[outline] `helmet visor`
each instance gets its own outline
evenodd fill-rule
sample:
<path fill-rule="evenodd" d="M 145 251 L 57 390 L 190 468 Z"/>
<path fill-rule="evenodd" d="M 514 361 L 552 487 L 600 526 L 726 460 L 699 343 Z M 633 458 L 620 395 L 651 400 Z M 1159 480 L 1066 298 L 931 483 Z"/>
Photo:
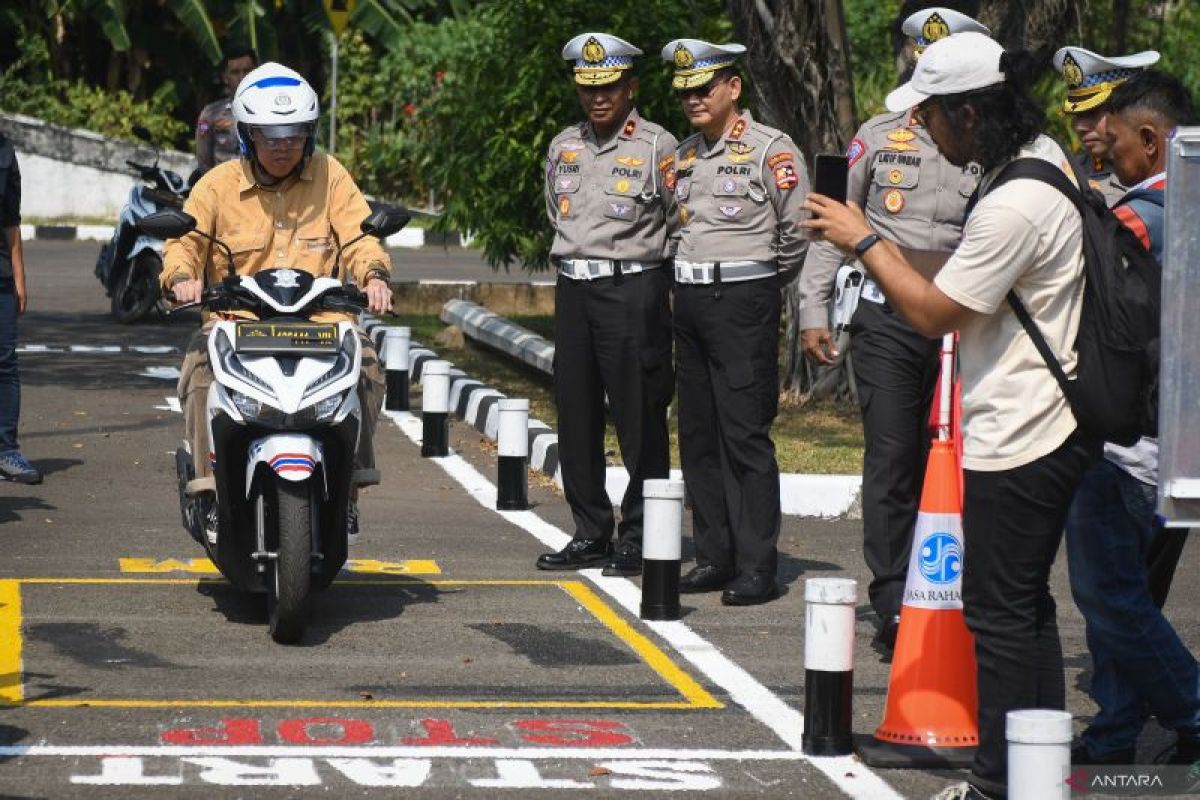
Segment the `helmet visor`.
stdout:
<path fill-rule="evenodd" d="M 306 138 L 312 135 L 314 128 L 313 123 L 294 123 L 292 124 L 260 125 L 250 126 L 250 134 L 256 141 Z"/>

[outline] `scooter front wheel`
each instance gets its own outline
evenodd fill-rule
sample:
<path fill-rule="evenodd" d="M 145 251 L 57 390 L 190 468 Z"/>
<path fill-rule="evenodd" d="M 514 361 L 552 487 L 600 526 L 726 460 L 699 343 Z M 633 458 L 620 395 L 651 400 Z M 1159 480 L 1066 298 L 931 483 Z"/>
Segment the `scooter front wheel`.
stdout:
<path fill-rule="evenodd" d="M 312 515 L 311 480 L 292 482 L 272 474 L 264 484 L 268 539 L 277 555 L 271 562 L 271 575 L 268 584 L 268 616 L 270 633 L 275 642 L 292 645 L 300 640 L 307 624 L 311 578 L 312 546 Z"/>

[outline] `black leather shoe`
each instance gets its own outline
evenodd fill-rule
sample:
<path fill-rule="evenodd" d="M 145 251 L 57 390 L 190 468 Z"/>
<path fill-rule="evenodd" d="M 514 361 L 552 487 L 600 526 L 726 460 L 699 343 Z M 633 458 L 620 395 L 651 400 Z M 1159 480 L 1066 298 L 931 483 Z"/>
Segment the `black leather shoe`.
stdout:
<path fill-rule="evenodd" d="M 901 618 L 897 615 L 884 620 L 877 632 L 872 643 L 881 651 L 886 655 L 893 654 L 897 638 Z"/>
<path fill-rule="evenodd" d="M 1072 766 L 1097 766 L 1130 765 L 1135 764 L 1135 748 L 1120 749 L 1098 757 L 1092 755 L 1085 743 L 1081 741 L 1072 748 L 1070 757 Z"/>
<path fill-rule="evenodd" d="M 570 543 L 560 551 L 541 555 L 537 560 L 536 565 L 538 569 L 547 570 L 574 570 L 585 567 L 594 566 L 609 559 L 612 554 L 612 545 L 608 540 L 572 539 Z"/>
<path fill-rule="evenodd" d="M 640 545 L 632 541 L 618 543 L 615 551 L 604 567 L 602 574 L 606 576 L 634 576 L 642 573 L 642 553 Z"/>
<path fill-rule="evenodd" d="M 711 565 L 699 565 L 694 567 L 681 578 L 679 592 L 684 593 L 697 593 L 717 591 L 723 589 L 735 576 L 734 568 Z"/>
<path fill-rule="evenodd" d="M 773 575 L 765 573 L 749 573 L 741 576 L 727 586 L 721 597 L 722 604 L 729 606 L 745 606 L 765 603 L 775 599 L 779 596 L 779 590 Z"/>

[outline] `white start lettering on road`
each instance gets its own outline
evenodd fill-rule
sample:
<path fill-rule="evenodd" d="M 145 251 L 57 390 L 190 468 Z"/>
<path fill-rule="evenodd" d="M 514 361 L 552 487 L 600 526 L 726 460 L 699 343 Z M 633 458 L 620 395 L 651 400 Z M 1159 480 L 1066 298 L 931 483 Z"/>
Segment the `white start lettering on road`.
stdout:
<path fill-rule="evenodd" d="M 218 756 L 99 756 L 96 772 L 71 774 L 71 784 L 110 786 L 171 786 L 205 784 L 223 786 L 310 786 L 335 785 L 347 781 L 357 786 L 414 788 L 429 785 L 445 786 L 464 785 L 488 789 L 567 789 L 580 790 L 613 789 L 631 791 L 713 791 L 725 784 L 709 761 L 682 759 L 605 758 L 588 767 L 569 761 L 546 764 L 530 758 L 465 759 L 465 763 L 443 758 L 311 757 L 304 756 L 257 758 Z"/>

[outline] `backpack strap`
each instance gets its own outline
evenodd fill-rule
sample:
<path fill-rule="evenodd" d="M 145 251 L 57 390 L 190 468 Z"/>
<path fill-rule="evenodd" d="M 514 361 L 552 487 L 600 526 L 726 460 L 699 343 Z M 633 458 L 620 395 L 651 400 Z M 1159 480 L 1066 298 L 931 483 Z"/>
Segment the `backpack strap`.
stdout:
<path fill-rule="evenodd" d="M 1033 179 L 1049 184 L 1070 200 L 1075 205 L 1081 216 L 1081 223 L 1085 216 L 1088 202 L 1080 190 L 1061 169 L 1042 159 L 1036 158 L 1019 158 L 1005 166 L 995 180 L 988 188 L 989 192 L 1002 184 L 1014 179 Z M 1058 358 L 1051 348 L 1027 309 L 1014 290 L 1010 289 L 1006 296 L 1007 301 L 1059 385 L 1065 397 L 1070 401 L 1071 389 L 1069 381 Z M 1086 224 L 1081 229 L 1082 238 L 1086 240 Z M 1087 249 L 1085 240 L 1083 250 L 1085 260 Z"/>
<path fill-rule="evenodd" d="M 1070 383 L 1060 362 L 1015 291 L 1010 289 L 1006 296 L 1006 300 L 1058 383 L 1065 397 L 1070 398 Z"/>

